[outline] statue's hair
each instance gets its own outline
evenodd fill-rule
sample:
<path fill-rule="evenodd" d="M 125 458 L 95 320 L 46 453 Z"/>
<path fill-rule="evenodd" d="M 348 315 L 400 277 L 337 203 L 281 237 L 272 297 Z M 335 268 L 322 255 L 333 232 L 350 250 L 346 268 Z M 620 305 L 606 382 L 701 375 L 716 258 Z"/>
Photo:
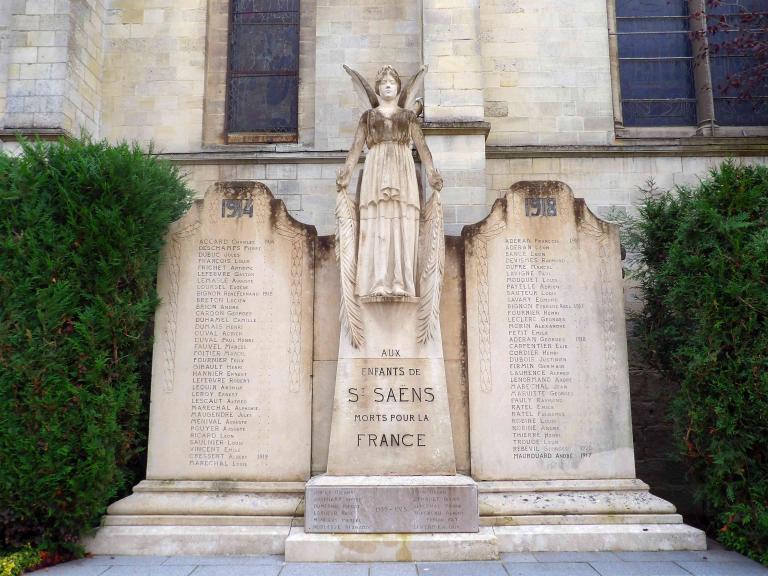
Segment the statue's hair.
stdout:
<path fill-rule="evenodd" d="M 378 71 L 375 82 L 375 90 L 376 94 L 379 94 L 379 86 L 384 77 L 388 74 L 392 76 L 397 83 L 398 87 L 398 93 L 402 88 L 402 82 L 400 77 L 395 68 L 390 65 L 386 65 Z"/>

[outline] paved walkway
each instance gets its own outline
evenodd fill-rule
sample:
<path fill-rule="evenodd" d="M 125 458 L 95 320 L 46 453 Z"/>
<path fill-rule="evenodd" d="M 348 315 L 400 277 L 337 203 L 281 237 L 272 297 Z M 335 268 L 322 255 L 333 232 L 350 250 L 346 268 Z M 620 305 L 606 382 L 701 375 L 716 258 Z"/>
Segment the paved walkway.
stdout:
<path fill-rule="evenodd" d="M 703 552 L 599 552 L 577 553 L 523 553 L 503 554 L 500 562 L 339 564 L 285 563 L 282 556 L 242 556 L 234 557 L 186 556 L 169 557 L 151 556 L 98 556 L 63 564 L 33 573 L 37 576 L 232 576 L 768 576 L 768 569 L 738 554 L 716 548 Z"/>

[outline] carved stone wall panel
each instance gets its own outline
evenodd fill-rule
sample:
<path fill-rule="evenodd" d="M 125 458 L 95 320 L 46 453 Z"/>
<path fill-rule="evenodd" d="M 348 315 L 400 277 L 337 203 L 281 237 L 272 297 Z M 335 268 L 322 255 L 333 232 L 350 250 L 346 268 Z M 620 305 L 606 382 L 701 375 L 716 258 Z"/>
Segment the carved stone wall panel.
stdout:
<path fill-rule="evenodd" d="M 282 201 L 275 200 L 266 186 L 257 182 L 219 182 L 171 229 L 158 282 L 161 305 L 157 313 L 155 355 L 164 361 L 154 364 L 147 479 L 200 480 L 288 481 L 308 479 L 310 470 L 314 272 L 314 229 L 296 222 L 288 214 Z"/>
<path fill-rule="evenodd" d="M 467 320 L 471 460 L 473 477 L 479 480 L 582 478 L 633 478 L 634 470 L 619 239 L 616 228 L 596 218 L 565 184 L 558 182 L 522 182 L 514 185 L 505 197 L 496 202 L 487 220 L 465 229 Z"/>

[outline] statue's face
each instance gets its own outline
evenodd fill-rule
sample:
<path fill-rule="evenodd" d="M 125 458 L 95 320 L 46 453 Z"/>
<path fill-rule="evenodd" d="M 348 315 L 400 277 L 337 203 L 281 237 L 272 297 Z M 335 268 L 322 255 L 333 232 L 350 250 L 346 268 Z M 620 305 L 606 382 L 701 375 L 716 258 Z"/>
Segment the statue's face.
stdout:
<path fill-rule="evenodd" d="M 392 75 L 386 74 L 381 80 L 379 84 L 379 92 L 380 96 L 386 100 L 390 100 L 397 96 L 398 91 L 399 87 L 398 83 Z"/>

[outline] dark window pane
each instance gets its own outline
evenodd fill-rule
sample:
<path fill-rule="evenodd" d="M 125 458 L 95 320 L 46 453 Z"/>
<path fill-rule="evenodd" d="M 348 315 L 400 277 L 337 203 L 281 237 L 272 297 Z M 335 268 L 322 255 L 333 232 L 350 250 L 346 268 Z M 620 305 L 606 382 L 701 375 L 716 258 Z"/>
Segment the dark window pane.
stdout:
<path fill-rule="evenodd" d="M 625 16 L 630 17 L 653 16 L 679 16 L 688 14 L 687 0 L 616 0 L 616 6 L 617 16 L 621 17 Z"/>
<path fill-rule="evenodd" d="M 768 61 L 764 48 L 768 42 L 768 0 L 741 0 L 737 2 L 725 2 L 708 8 L 709 22 L 715 31 L 710 34 L 710 58 L 716 123 L 723 126 L 741 125 L 745 126 L 768 125 L 768 105 L 765 99 L 768 95 L 768 75 L 760 70 Z"/>
<path fill-rule="evenodd" d="M 617 27 L 622 105 L 624 124 L 628 126 L 672 126 L 695 125 L 695 92 L 693 76 L 693 58 L 689 33 L 689 23 L 687 2 L 680 0 L 617 0 Z"/>
<path fill-rule="evenodd" d="M 233 14 L 248 12 L 283 12 L 288 11 L 299 12 L 299 0 L 233 0 L 232 5 Z"/>
<path fill-rule="evenodd" d="M 235 74 L 250 73 L 295 71 L 298 67 L 298 26 L 273 26 L 249 25 L 239 27 L 233 40 L 232 61 L 230 65 L 231 72 Z"/>
<path fill-rule="evenodd" d="M 688 126 L 696 123 L 696 106 L 695 101 L 649 101 L 623 101 L 624 125 L 634 127 L 665 126 Z"/>
<path fill-rule="evenodd" d="M 730 96 L 752 97 L 761 96 L 768 96 L 768 87 L 765 76 L 762 82 L 758 81 L 758 75 L 753 73 L 761 63 L 753 58 L 734 56 L 710 55 L 710 65 L 715 97 Z"/>
<path fill-rule="evenodd" d="M 686 56 L 690 56 L 690 42 L 687 30 L 682 32 L 635 34 L 619 34 L 618 39 L 619 53 L 622 59 L 629 58 L 656 58 Z"/>
<path fill-rule="evenodd" d="M 230 84 L 230 131 L 237 132 L 295 132 L 297 113 L 297 76 L 256 76 L 233 78 Z"/>
<path fill-rule="evenodd" d="M 233 0 L 230 27 L 229 74 L 227 120 L 229 133 L 248 132 L 296 133 L 297 129 L 298 107 L 299 29 L 299 0 Z"/>
<path fill-rule="evenodd" d="M 618 30 L 619 34 L 630 33 L 652 33 L 675 32 L 687 32 L 689 27 L 689 16 L 677 16 L 675 17 L 629 17 L 617 18 Z"/>
<path fill-rule="evenodd" d="M 719 98 L 715 97 L 715 116 L 719 125 L 726 126 L 764 126 L 768 125 L 768 99 L 762 98 L 754 98 L 747 100 L 736 98 Z"/>

